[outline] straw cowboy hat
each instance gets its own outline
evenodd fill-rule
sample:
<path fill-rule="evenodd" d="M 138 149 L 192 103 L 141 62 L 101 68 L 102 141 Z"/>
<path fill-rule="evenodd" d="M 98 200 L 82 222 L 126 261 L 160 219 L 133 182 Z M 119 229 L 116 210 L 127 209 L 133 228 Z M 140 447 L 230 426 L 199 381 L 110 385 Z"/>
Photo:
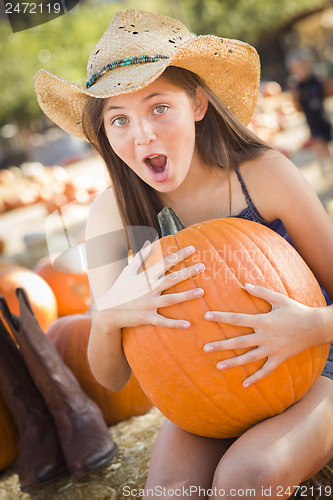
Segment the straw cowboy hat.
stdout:
<path fill-rule="evenodd" d="M 245 124 L 249 122 L 256 104 L 259 90 L 260 68 L 259 56 L 253 47 L 241 41 L 209 35 L 194 37 L 181 22 L 159 14 L 137 10 L 129 10 L 116 13 L 106 31 L 92 52 L 88 61 L 86 86 L 82 87 L 58 77 L 45 70 L 39 70 L 34 79 L 34 84 L 37 94 L 38 101 L 45 114 L 61 128 L 73 135 L 86 140 L 81 123 L 82 112 L 88 96 L 104 98 L 136 91 L 148 85 L 161 75 L 167 66 L 171 65 L 187 69 L 199 75 L 224 104 Z"/>

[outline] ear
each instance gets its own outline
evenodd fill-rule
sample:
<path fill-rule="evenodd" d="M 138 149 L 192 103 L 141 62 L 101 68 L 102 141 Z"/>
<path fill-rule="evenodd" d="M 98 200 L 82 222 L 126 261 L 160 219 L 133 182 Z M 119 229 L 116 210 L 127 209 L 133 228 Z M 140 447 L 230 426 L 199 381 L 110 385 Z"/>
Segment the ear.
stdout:
<path fill-rule="evenodd" d="M 199 121 L 203 119 L 207 110 L 208 106 L 208 100 L 205 94 L 200 86 L 198 86 L 196 90 L 196 94 L 193 99 L 193 101 L 194 117 L 195 121 Z"/>

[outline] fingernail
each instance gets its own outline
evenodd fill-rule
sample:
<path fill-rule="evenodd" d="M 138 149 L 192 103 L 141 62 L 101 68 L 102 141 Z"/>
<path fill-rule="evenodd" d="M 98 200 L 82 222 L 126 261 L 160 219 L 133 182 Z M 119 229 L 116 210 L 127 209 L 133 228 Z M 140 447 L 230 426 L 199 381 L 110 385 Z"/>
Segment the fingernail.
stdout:
<path fill-rule="evenodd" d="M 203 289 L 199 289 L 195 291 L 194 294 L 195 296 L 199 297 L 203 295 L 204 294 L 204 290 Z"/>
<path fill-rule="evenodd" d="M 217 368 L 221 370 L 227 368 L 227 365 L 224 363 L 218 363 L 217 366 Z"/>
<path fill-rule="evenodd" d="M 189 322 L 184 322 L 182 325 L 183 328 L 190 328 L 190 326 L 191 326 Z"/>
<path fill-rule="evenodd" d="M 243 385 L 244 388 L 246 388 L 250 386 L 251 384 L 248 382 L 244 382 Z"/>
<path fill-rule="evenodd" d="M 213 319 L 213 314 L 211 313 L 205 313 L 204 318 L 207 319 Z"/>
<path fill-rule="evenodd" d="M 254 289 L 256 287 L 254 285 L 249 283 L 245 283 L 245 285 L 244 286 L 251 289 Z"/>
<path fill-rule="evenodd" d="M 192 253 L 195 249 L 195 247 L 193 246 L 189 246 L 187 247 L 183 250 L 187 253 Z"/>
<path fill-rule="evenodd" d="M 213 351 L 213 347 L 209 345 L 205 345 L 204 347 L 204 351 L 207 352 L 211 352 Z"/>

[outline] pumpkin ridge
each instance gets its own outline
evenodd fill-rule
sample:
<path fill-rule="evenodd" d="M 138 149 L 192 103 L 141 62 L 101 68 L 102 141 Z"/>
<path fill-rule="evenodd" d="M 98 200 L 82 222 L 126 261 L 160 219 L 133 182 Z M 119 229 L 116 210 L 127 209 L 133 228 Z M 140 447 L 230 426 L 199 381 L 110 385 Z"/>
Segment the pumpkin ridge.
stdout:
<path fill-rule="evenodd" d="M 174 400 L 177 405 L 181 404 L 184 408 L 187 408 L 191 413 L 193 410 L 186 402 L 183 397 L 180 401 L 177 397 L 175 392 L 171 392 L 171 390 L 163 383 L 163 388 L 166 393 Z M 170 410 L 161 402 L 159 397 L 155 394 L 154 400 L 154 404 L 167 418 Z M 135 357 L 132 357 L 130 363 L 134 373 L 139 381 L 141 381 L 141 377 L 136 374 L 137 366 L 135 361 Z M 192 379 L 182 370 L 180 366 L 176 365 L 176 367 L 186 378 L 190 384 L 197 388 Z M 164 342 L 159 335 L 159 341 L 162 345 L 167 356 L 173 360 L 172 355 L 168 348 L 165 348 Z M 145 392 L 148 397 L 151 389 L 150 380 L 145 380 L 144 386 L 145 388 Z M 244 423 L 233 418 L 234 417 L 228 415 L 223 411 L 224 414 L 232 421 L 239 423 Z M 205 396 L 210 403 L 220 411 L 222 410 L 207 396 Z M 207 426 L 211 427 L 213 425 L 209 422 L 204 422 Z M 187 424 L 189 428 L 191 425 L 191 423 L 188 419 Z M 156 329 L 155 325 L 149 325 L 154 327 Z M 126 339 L 125 341 L 125 347 L 126 345 Z M 177 424 L 180 426 L 182 424 Z"/>
<path fill-rule="evenodd" d="M 313 358 L 321 357 L 314 351 L 313 347 L 306 351 L 310 364 L 309 363 L 309 370 L 310 372 L 305 393 L 319 377 L 322 371 L 319 372 L 320 366 L 316 362 L 317 369 L 314 373 L 313 366 L 314 362 Z M 299 298 L 295 299 L 293 290 L 286 281 L 284 277 L 284 273 L 279 270 L 278 274 L 288 296 L 302 303 Z M 277 235 L 269 228 L 268 234 L 273 232 L 276 240 L 279 241 L 281 249 L 290 247 L 293 250 L 299 255 L 295 249 L 279 235 Z M 258 247 L 264 255 L 266 255 L 265 246 L 265 240 L 260 233 L 255 235 L 258 239 Z M 316 302 L 317 306 L 321 306 L 326 304 L 321 294 L 315 296 L 315 292 L 313 290 L 311 298 Z M 314 279 L 318 289 L 321 288 L 320 287 L 314 275 L 311 270 L 304 261 L 300 257 L 299 261 L 302 265 L 305 271 L 310 272 Z M 294 401 L 299 399 L 295 393 L 295 387 L 293 383 L 291 385 L 294 391 Z M 248 234 L 248 228 L 244 226 L 244 232 Z M 316 346 L 321 347 L 321 351 L 325 351 L 325 346 Z M 286 360 L 285 364 L 289 367 L 290 363 Z"/>
<path fill-rule="evenodd" d="M 176 364 L 177 368 L 186 378 L 190 384 L 191 385 L 195 387 L 196 391 L 202 393 L 202 391 L 199 387 L 193 380 L 184 370 L 179 364 Z M 174 357 L 174 356 L 167 346 L 163 340 L 162 336 L 161 335 L 158 337 L 159 341 L 162 345 L 165 353 L 167 353 L 168 357 L 172 359 L 173 361 Z M 223 407 L 223 412 L 230 420 L 243 424 L 243 421 L 239 419 L 235 418 L 231 415 L 228 414 L 224 408 Z M 220 412 L 221 411 L 221 407 L 216 404 L 209 396 L 205 394 L 204 396 L 211 404 L 213 406 Z M 188 408 L 190 407 L 182 401 L 183 404 Z M 174 399 L 174 395 L 168 391 L 168 393 L 173 395 Z M 177 398 L 177 402 L 179 405 L 179 401 Z M 225 378 L 224 375 L 223 378 Z M 227 385 L 229 385 L 228 382 Z"/>
<path fill-rule="evenodd" d="M 296 370 L 291 370 L 290 363 L 294 363 L 294 358 L 306 354 L 309 363 L 308 367 L 310 372 L 308 377 L 306 390 L 303 388 L 300 395 L 295 393 L 295 383 L 291 383 L 289 387 L 293 389 L 293 402 L 298 401 L 317 379 L 320 375 L 318 363 L 315 363 L 318 367 L 314 375 L 313 366 L 314 362 L 313 358 L 321 357 L 315 354 L 315 352 L 312 347 L 287 360 L 283 363 L 289 371 L 290 375 L 290 380 L 294 381 L 293 372 Z M 280 235 L 276 235 L 274 231 L 268 228 L 267 235 L 274 237 L 275 243 L 280 243 L 279 248 L 283 251 L 288 250 L 290 254 L 295 256 L 298 261 L 298 265 L 303 267 L 303 272 L 310 272 L 318 289 L 321 289 L 314 275 L 307 265 L 299 255 L 292 245 L 285 240 Z M 304 299 L 303 303 L 298 296 L 295 299 L 295 292 L 283 274 L 288 275 L 277 267 L 276 271 L 280 281 L 286 291 L 286 295 L 293 299 L 305 304 L 311 301 L 315 301 L 318 306 L 323 305 L 324 300 L 321 293 L 316 295 L 313 290 L 311 297 L 302 295 Z M 259 232 L 255 233 L 257 247 L 268 260 L 273 268 L 277 265 L 274 261 L 275 253 L 271 254 L 271 259 L 267 254 L 265 244 L 265 242 L 267 247 L 267 239 Z M 242 223 L 241 231 L 251 239 L 251 233 L 246 225 Z M 235 220 L 233 227 L 238 227 L 241 225 L 239 220 Z M 322 348 L 323 352 L 325 351 L 325 346 L 317 346 Z M 311 289 L 307 289 L 308 294 Z"/>
<path fill-rule="evenodd" d="M 316 362 L 314 363 L 314 358 L 320 357 L 319 354 L 314 351 L 314 347 L 320 348 L 321 357 L 325 351 L 325 346 L 322 345 L 318 346 L 314 346 L 306 351 L 309 359 L 310 364 L 309 366 L 310 374 L 306 391 L 310 388 L 314 381 L 318 379 L 321 373 L 320 366 Z M 322 295 L 323 294 L 315 294 L 314 287 L 316 284 L 319 291 L 320 287 L 313 273 L 306 263 L 299 257 L 299 261 L 303 267 L 305 272 L 311 273 L 314 279 L 314 283 L 311 289 L 312 293 L 311 298 L 304 300 L 304 302 L 310 302 L 310 299 L 317 304 L 311 304 L 312 308 L 316 305 L 320 307 L 321 306 L 326 305 L 326 302 Z M 288 296 L 297 300 L 301 303 L 304 303 L 298 299 L 300 298 L 294 298 L 294 292 L 292 288 L 284 281 L 286 281 L 283 276 L 283 272 L 279 272 L 279 276 L 281 277 L 281 281 L 284 285 L 287 291 Z M 280 236 L 279 236 L 278 240 L 281 248 L 290 246 L 290 249 L 294 250 L 294 248 Z M 259 233 L 260 248 L 258 244 L 258 246 L 263 253 L 266 253 L 264 249 L 262 250 L 261 246 L 265 243 L 263 239 Z M 317 365 L 317 369 L 314 373 L 313 365 Z M 295 251 L 298 256 L 300 257 L 296 250 Z M 310 289 L 307 290 L 309 293 Z M 247 231 L 247 227 L 245 230 Z M 297 400 L 300 398 L 296 398 Z"/>
<path fill-rule="evenodd" d="M 252 387 L 252 391 L 255 391 L 260 399 L 267 407 L 272 414 L 275 414 L 274 408 L 267 402 L 264 396 L 257 385 L 255 383 Z M 231 269 L 234 278 L 243 288 L 243 285 L 237 277 L 235 273 L 226 261 L 226 260 L 221 257 L 220 256 L 213 242 L 209 240 L 210 245 L 212 246 L 221 260 Z M 238 397 L 247 408 L 253 413 L 253 410 L 248 406 L 248 402 L 243 400 L 238 394 Z M 248 365 L 242 365 L 241 367 L 245 373 L 246 377 L 250 375 L 249 370 L 245 367 Z M 236 357 L 238 354 L 234 348 L 233 352 Z M 256 304 L 252 297 L 251 298 L 255 306 Z M 203 235 L 206 234 L 202 231 L 199 232 Z M 223 228 L 223 231 L 227 232 L 227 229 Z M 216 225 L 215 223 L 211 225 Z M 218 227 L 221 229 L 221 226 Z M 230 230 L 229 233 L 230 236 Z"/>
<path fill-rule="evenodd" d="M 195 228 L 189 227 L 186 230 L 188 235 L 194 231 L 199 232 L 201 236 L 205 239 L 206 245 L 214 249 L 215 253 L 215 258 L 226 266 L 229 267 L 225 259 L 222 258 L 217 250 L 215 245 L 212 242 L 201 229 L 201 225 L 202 226 L 209 231 L 209 222 L 197 224 Z M 256 391 L 259 398 L 261 402 L 265 404 L 269 411 L 273 414 L 275 414 L 274 409 L 269 405 L 264 397 L 258 387 L 254 385 L 252 387 L 252 391 Z M 238 393 L 237 397 L 240 402 L 252 413 L 250 414 L 258 415 L 254 408 L 249 407 L 249 403 L 248 398 L 241 398 Z M 248 370 L 245 365 L 239 367 L 245 374 L 245 378 L 250 375 Z M 216 323 L 221 331 L 223 338 L 227 338 L 220 323 Z M 214 281 L 215 280 L 210 280 L 210 286 L 214 286 L 218 292 L 218 287 Z M 229 382 L 222 371 L 224 381 L 226 386 L 229 387 Z M 199 298 L 204 301 L 207 307 L 207 310 L 211 310 L 210 309 L 205 301 L 204 296 Z M 235 274 L 232 273 L 235 280 L 240 283 Z M 192 235 L 188 237 L 194 241 L 196 240 Z M 197 277 L 193 277 L 189 279 L 191 279 L 195 282 Z M 230 350 L 237 356 L 236 350 Z M 175 237 L 180 234 L 181 233 L 176 233 Z M 221 229 L 221 226 L 218 227 Z"/>
<path fill-rule="evenodd" d="M 283 287 L 287 296 L 292 296 L 292 290 L 290 294 L 288 283 L 282 279 L 283 273 L 278 272 L 275 268 L 271 260 L 261 245 L 268 242 L 262 238 L 261 232 L 251 232 L 247 231 L 247 227 L 242 221 L 236 220 L 236 224 L 230 224 L 228 219 L 228 225 L 232 227 L 233 232 L 237 231 L 245 237 L 247 241 L 258 248 L 268 264 L 270 268 L 270 272 L 275 272 L 279 282 Z M 284 385 L 289 386 L 290 392 L 289 400 L 291 405 L 292 404 L 297 401 L 304 395 L 304 391 L 300 394 L 296 394 L 294 379 L 295 369 L 290 368 L 290 364 L 294 364 L 293 357 L 279 365 L 276 369 L 282 366 L 283 370 L 287 373 L 290 383 Z M 307 356 L 310 360 L 313 354 L 308 350 L 303 351 L 305 352 L 297 354 L 298 358 L 302 354 Z M 308 375 L 307 386 L 307 390 L 311 384 L 311 379 Z M 290 246 L 290 247 L 294 253 L 294 248 Z M 286 240 L 282 240 L 283 244 Z M 282 237 L 279 237 L 280 242 Z M 249 253 L 249 260 L 251 257 Z M 245 229 L 243 232 L 243 226 Z M 286 243 L 288 247 L 290 245 Z"/>
<path fill-rule="evenodd" d="M 195 230 L 200 233 L 205 238 L 208 243 L 215 251 L 215 257 L 222 262 L 226 262 L 220 256 L 216 248 L 203 232 L 198 229 Z M 194 286 L 195 288 L 198 286 L 197 281 L 198 276 L 193 276 L 195 277 L 188 278 L 194 282 Z M 204 294 L 203 296 L 199 298 L 204 302 L 207 308 L 207 311 L 210 311 L 210 308 L 209 308 L 205 299 Z M 220 323 L 216 323 L 221 331 L 224 338 L 225 339 L 227 338 L 224 333 L 223 329 Z M 218 290 L 218 288 L 215 284 L 213 280 L 212 279 L 210 285 L 214 285 L 217 290 Z M 236 356 L 237 354 L 235 349 L 234 349 L 230 349 Z M 188 227 L 190 228 L 187 228 L 188 232 L 191 228 L 192 231 L 192 228 Z M 247 371 L 246 374 L 248 374 Z"/>
<path fill-rule="evenodd" d="M 282 251 L 286 251 L 286 250 L 298 260 L 297 264 L 303 267 L 303 271 L 313 276 L 314 280 L 313 286 L 318 288 L 321 292 L 319 284 L 312 271 L 299 254 L 295 248 L 280 235 L 271 229 L 266 227 L 267 230 L 265 235 L 256 230 L 255 235 L 256 239 L 255 243 L 262 253 L 274 268 L 272 258 L 276 256 L 272 253 L 270 258 L 268 257 L 265 248 L 265 244 L 267 244 L 267 235 L 275 239 L 274 244 L 276 248 L 277 243 L 279 243 L 279 247 Z M 229 219 L 226 223 L 234 228 L 240 229 L 243 234 L 247 235 L 248 238 L 253 241 L 253 238 L 249 229 L 244 223 L 245 219 L 236 219 L 233 224 L 230 224 Z M 284 287 L 287 295 L 292 298 L 293 290 L 281 271 L 279 267 L 275 270 L 281 281 Z M 318 294 L 315 298 L 315 293 L 313 292 L 310 299 L 316 300 L 317 306 L 326 306 L 326 302 L 322 294 L 319 294 L 320 299 L 318 302 Z M 249 223 L 254 221 L 245 221 Z M 258 224 L 254 222 L 253 224 Z M 241 226 L 241 229 L 238 227 Z"/>
<path fill-rule="evenodd" d="M 259 231 L 255 233 L 256 240 L 255 244 L 266 258 L 270 264 L 271 268 L 275 270 L 280 282 L 283 286 L 285 293 L 288 297 L 294 298 L 294 291 L 290 286 L 286 278 L 284 278 L 284 273 L 279 269 L 274 267 L 274 263 L 265 250 L 265 239 Z M 310 372 L 307 383 L 307 391 L 311 386 L 313 367 L 313 356 L 315 355 L 312 349 L 309 349 L 304 351 L 307 355 L 310 363 L 309 368 Z M 289 247 L 292 254 L 299 256 L 299 255 L 295 249 L 279 235 L 278 239 L 275 237 L 275 233 L 270 229 L 268 233 L 273 232 L 275 240 L 279 241 L 281 250 Z M 294 357 L 287 359 L 284 363 L 285 367 L 288 368 L 291 382 L 293 381 L 292 371 L 290 367 L 290 360 Z M 251 232 L 249 234 L 248 227 L 243 224 L 241 231 L 251 240 L 253 241 Z M 300 398 L 296 396 L 294 383 L 290 383 L 290 387 L 293 391 L 293 403 Z M 299 259 L 300 262 L 307 267 L 309 267 Z M 235 221 L 237 227 L 239 226 L 238 221 Z M 297 300 L 302 303 L 297 298 L 293 300 Z M 313 276 L 314 276 L 311 270 L 310 270 Z"/>
<path fill-rule="evenodd" d="M 249 235 L 244 224 L 237 224 L 238 221 L 235 220 L 236 224 L 228 224 L 229 221 L 226 223 L 233 228 L 233 232 L 237 231 L 239 233 L 246 239 L 247 243 L 253 245 L 259 249 L 265 259 L 266 263 L 269 265 L 270 271 L 276 275 L 285 292 L 285 295 L 289 296 L 288 289 L 286 285 L 285 280 L 282 280 L 281 274 L 275 269 L 271 261 L 265 252 L 259 244 L 258 246 L 257 240 L 262 241 L 260 237 L 261 236 L 259 231 L 255 232 L 251 232 Z M 291 394 L 289 398 L 294 404 L 295 400 L 295 389 L 293 381 L 292 372 L 288 362 L 290 360 L 285 360 L 285 362 L 283 363 L 283 369 L 288 372 L 288 376 L 290 381 L 290 388 Z M 250 252 L 247 252 L 247 258 L 256 265 L 256 263 L 251 256 Z M 257 388 L 265 401 L 266 401 L 258 386 Z M 251 297 L 253 303 L 255 299 Z M 253 238 L 253 234 L 255 234 L 255 239 Z M 274 411 L 274 410 L 271 406 L 271 410 Z"/>

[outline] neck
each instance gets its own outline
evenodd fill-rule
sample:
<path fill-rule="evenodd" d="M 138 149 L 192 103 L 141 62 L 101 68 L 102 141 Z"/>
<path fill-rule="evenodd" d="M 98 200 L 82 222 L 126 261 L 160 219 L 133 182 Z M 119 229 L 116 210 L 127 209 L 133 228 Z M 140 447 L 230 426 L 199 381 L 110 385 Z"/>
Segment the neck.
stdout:
<path fill-rule="evenodd" d="M 195 151 L 191 165 L 185 178 L 181 185 L 171 192 L 158 194 L 164 206 L 168 206 L 174 208 L 174 210 L 185 205 L 196 204 L 197 200 L 207 196 L 208 193 L 213 191 L 217 178 L 226 177 L 224 170 L 218 168 L 207 164 L 200 158 L 198 153 Z"/>
<path fill-rule="evenodd" d="M 229 199 L 228 182 L 228 173 L 223 169 L 206 165 L 201 163 L 200 167 L 196 168 L 191 167 L 186 177 L 181 185 L 174 191 L 167 193 L 158 193 L 164 207 L 172 208 L 180 218 L 185 226 L 213 218 L 220 217 L 227 209 L 226 205 Z"/>

